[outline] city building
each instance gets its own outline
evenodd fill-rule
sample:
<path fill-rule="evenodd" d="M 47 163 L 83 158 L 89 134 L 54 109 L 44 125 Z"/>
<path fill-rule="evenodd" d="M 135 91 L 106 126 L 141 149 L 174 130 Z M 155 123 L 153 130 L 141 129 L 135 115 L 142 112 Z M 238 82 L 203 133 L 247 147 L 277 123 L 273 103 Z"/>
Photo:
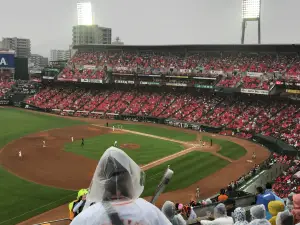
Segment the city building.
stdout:
<path fill-rule="evenodd" d="M 71 51 L 69 50 L 51 50 L 50 53 L 50 61 L 62 61 L 69 60 L 71 56 Z"/>
<path fill-rule="evenodd" d="M 33 67 L 44 67 L 48 66 L 48 58 L 46 58 L 40 55 L 36 54 L 31 54 L 31 56 L 29 58 L 29 65 L 32 66 L 33 64 Z"/>
<path fill-rule="evenodd" d="M 4 48 L 2 46 L 2 41 L 0 41 L 0 49 Z"/>
<path fill-rule="evenodd" d="M 31 43 L 30 39 L 19 38 L 13 37 L 14 38 L 5 37 L 7 38 L 2 38 L 2 48 L 5 49 L 14 50 L 16 53 L 16 57 L 25 58 L 29 58 L 31 54 Z"/>
<path fill-rule="evenodd" d="M 91 2 L 80 2 L 78 3 L 77 4 L 77 20 L 78 20 L 77 24 L 80 25 L 91 25 L 93 24 L 93 20 L 92 7 Z"/>
<path fill-rule="evenodd" d="M 124 41 L 123 43 L 119 37 L 116 37 L 115 41 L 112 42 L 112 45 L 124 45 Z"/>
<path fill-rule="evenodd" d="M 72 40 L 73 45 L 79 45 L 98 44 L 111 44 L 111 40 L 112 32 L 111 28 L 100 27 L 97 25 L 78 25 L 73 27 L 73 42 Z"/>

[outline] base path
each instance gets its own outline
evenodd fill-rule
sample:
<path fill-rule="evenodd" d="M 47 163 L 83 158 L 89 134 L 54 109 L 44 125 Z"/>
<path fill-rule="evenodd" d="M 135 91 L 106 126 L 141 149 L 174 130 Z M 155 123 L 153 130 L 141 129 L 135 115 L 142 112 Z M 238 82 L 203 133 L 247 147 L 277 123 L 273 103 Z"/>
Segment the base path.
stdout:
<path fill-rule="evenodd" d="M 80 140 L 83 136 L 85 139 L 92 137 L 112 132 L 110 128 L 103 127 L 107 122 L 127 124 L 133 122 L 75 118 L 71 119 L 83 120 L 91 124 L 51 130 L 29 135 L 25 137 L 18 139 L 4 146 L 0 154 L 0 164 L 9 171 L 20 177 L 36 183 L 73 190 L 77 190 L 89 186 L 93 174 L 97 164 L 97 161 L 78 155 L 68 152 L 63 151 L 64 144 L 71 141 L 71 136 L 76 140 Z M 183 145 L 187 148 L 182 151 L 151 163 L 141 166 L 145 170 L 167 161 L 196 150 L 210 152 L 231 162 L 227 166 L 211 175 L 184 189 L 179 190 L 162 194 L 159 198 L 157 203 L 160 207 L 164 201 L 169 200 L 186 203 L 194 196 L 197 185 L 200 189 L 202 198 L 208 197 L 218 192 L 220 188 L 227 186 L 230 182 L 237 179 L 242 175 L 250 171 L 254 165 L 263 162 L 269 155 L 269 151 L 259 145 L 249 141 L 227 136 L 215 135 L 214 138 L 223 138 L 236 143 L 242 146 L 247 150 L 247 154 L 238 160 L 233 161 L 225 157 L 221 156 L 217 153 L 220 147 L 216 145 L 203 147 L 198 144 L 198 141 L 192 142 L 185 142 L 159 137 L 158 138 L 176 142 Z M 67 212 L 64 207 L 60 207 L 33 218 L 21 224 L 31 224 L 44 221 L 57 219 L 68 216 Z M 144 123 L 149 126 L 156 126 L 183 131 L 182 129 L 172 127 L 163 125 Z M 256 160 L 252 163 L 248 163 L 247 160 L 251 159 L 252 152 L 256 152 Z M 155 137 L 155 136 L 132 131 L 123 131 L 121 132 L 128 132 Z M 22 160 L 18 158 L 18 152 L 21 150 L 23 154 Z M 189 133 L 200 133 L 192 130 L 183 130 Z M 46 141 L 46 148 L 43 147 L 43 141 Z M 79 167 L 75 167 L 71 165 L 82 165 Z M 204 134 L 208 136 L 212 134 Z"/>

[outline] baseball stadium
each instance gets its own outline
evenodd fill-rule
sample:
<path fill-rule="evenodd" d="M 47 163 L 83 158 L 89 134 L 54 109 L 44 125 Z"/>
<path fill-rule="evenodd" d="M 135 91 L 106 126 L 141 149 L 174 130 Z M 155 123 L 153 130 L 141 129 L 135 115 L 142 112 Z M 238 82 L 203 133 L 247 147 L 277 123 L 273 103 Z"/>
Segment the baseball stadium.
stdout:
<path fill-rule="evenodd" d="M 243 29 L 242 45 L 115 45 L 111 44 L 73 45 L 74 54 L 68 61 L 45 67 L 40 73 L 30 74 L 27 79 L 22 78 L 25 68 L 23 59 L 19 58 L 11 51 L 0 51 L 0 184 L 0 225 L 42 225 L 93 224 L 88 222 L 81 223 L 76 220 L 107 200 L 91 201 L 97 177 L 110 176 L 102 164 L 108 154 L 121 154 L 121 159 L 129 163 L 130 170 L 112 172 L 112 176 L 121 177 L 123 173 L 134 174 L 134 168 L 138 168 L 139 185 L 143 188 L 137 197 L 145 200 L 161 213 L 168 222 L 160 224 L 176 224 L 174 218 L 180 216 L 186 224 L 233 224 L 238 221 L 235 217 L 237 211 L 242 211 L 248 222 L 255 219 L 268 220 L 273 225 L 272 219 L 281 217 L 293 218 L 293 222 L 279 224 L 295 224 L 300 215 L 300 208 L 297 212 L 297 200 L 300 206 L 300 167 L 298 156 L 300 145 L 300 106 L 299 102 L 300 86 L 300 45 L 270 45 L 260 44 L 260 31 L 258 45 L 243 45 L 244 33 Z M 266 215 L 262 218 L 255 218 L 252 208 L 262 206 Z M 215 220 L 232 218 L 230 223 L 206 223 Z M 175 211 L 171 218 L 165 209 L 170 203 Z M 109 215 L 112 224 L 131 224 L 131 220 L 118 219 L 120 223 L 114 223 Z M 112 191 L 107 186 L 108 181 L 103 181 L 105 191 Z M 271 207 L 273 203 L 279 211 L 274 214 Z M 244 17 L 243 28 L 246 22 L 254 18 Z M 119 214 L 119 206 L 113 205 Z M 137 222 L 132 224 L 155 224 Z M 288 209 L 288 201 L 293 207 Z M 117 190 L 117 197 L 122 190 Z M 80 209 L 77 204 L 83 204 Z"/>

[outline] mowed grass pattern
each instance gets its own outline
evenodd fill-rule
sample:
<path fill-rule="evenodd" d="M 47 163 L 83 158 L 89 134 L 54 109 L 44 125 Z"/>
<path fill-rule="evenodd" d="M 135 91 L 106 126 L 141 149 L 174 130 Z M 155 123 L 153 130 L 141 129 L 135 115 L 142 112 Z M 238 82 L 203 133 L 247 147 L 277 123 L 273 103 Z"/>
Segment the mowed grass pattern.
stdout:
<path fill-rule="evenodd" d="M 81 147 L 81 141 L 77 141 L 72 143 L 67 143 L 65 146 L 65 150 L 69 152 L 73 152 L 84 156 L 92 159 L 99 160 L 102 155 L 107 148 L 113 146 L 114 142 L 117 141 L 119 146 L 122 144 L 127 144 L 131 143 L 140 145 L 140 148 L 131 150 L 130 149 L 122 148 L 134 161 L 140 165 L 149 163 L 180 151 L 185 149 L 184 147 L 177 143 L 172 142 L 153 138 L 135 134 L 128 133 L 122 134 L 110 133 L 86 139 L 84 147 Z"/>
<path fill-rule="evenodd" d="M 5 169 L 0 166 L 0 225 L 8 225 L 15 224 L 68 202 L 72 200 L 76 194 L 75 192 L 43 186 L 23 180 L 7 172 Z M 82 124 L 80 121 L 76 121 L 45 115 L 41 115 L 14 109 L 8 109 L 0 109 L 0 119 L 1 123 L 0 130 L 0 149 L 9 142 L 20 137 L 43 130 Z"/>
<path fill-rule="evenodd" d="M 173 191 L 179 189 L 185 188 L 210 175 L 216 172 L 222 168 L 229 164 L 229 162 L 211 154 L 212 153 L 194 151 L 169 161 L 150 169 L 146 171 L 146 182 L 145 189 L 143 193 L 143 197 L 153 195 L 153 194 L 163 175 L 168 165 L 170 165 L 170 169 L 174 170 L 174 174 L 170 182 L 166 188 L 164 192 Z"/>
<path fill-rule="evenodd" d="M 214 144 L 218 144 L 221 148 L 218 152 L 220 154 L 234 160 L 237 160 L 246 154 L 247 152 L 245 148 L 233 142 L 226 140 L 222 139 L 218 139 L 205 136 L 203 136 L 202 139 L 210 143 L 211 138 Z"/>
<path fill-rule="evenodd" d="M 135 131 L 148 134 L 164 137 L 177 140 L 184 141 L 195 141 L 196 139 L 196 134 L 188 133 L 183 130 L 171 130 L 167 128 L 151 126 L 142 125 L 138 124 L 116 124 L 118 123 L 110 125 L 111 127 L 113 126 L 122 125 L 123 129 Z"/>

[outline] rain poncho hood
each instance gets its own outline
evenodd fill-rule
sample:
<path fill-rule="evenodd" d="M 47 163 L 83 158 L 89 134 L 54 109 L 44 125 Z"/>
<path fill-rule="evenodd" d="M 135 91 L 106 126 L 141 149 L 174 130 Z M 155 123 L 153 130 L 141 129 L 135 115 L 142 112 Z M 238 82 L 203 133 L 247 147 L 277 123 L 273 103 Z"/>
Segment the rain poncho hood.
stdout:
<path fill-rule="evenodd" d="M 89 195 L 88 193 L 87 197 L 87 201 L 90 202 L 113 201 L 118 201 L 133 200 L 139 198 L 144 189 L 144 181 L 145 177 L 144 173 L 136 163 L 123 151 L 115 147 L 110 147 L 105 151 L 100 160 L 95 171 L 90 187 Z"/>
<path fill-rule="evenodd" d="M 258 205 L 251 207 L 250 212 L 250 214 L 252 218 L 252 220 L 261 219 L 265 219 L 266 217 L 266 210 L 264 205 L 262 204 L 260 205 Z"/>
<path fill-rule="evenodd" d="M 173 225 L 185 225 L 186 223 L 182 217 L 181 215 L 176 215 L 176 208 L 174 203 L 170 201 L 166 201 L 163 206 L 162 209 L 162 211 L 164 214 L 169 220 Z"/>
<path fill-rule="evenodd" d="M 294 195 L 293 196 L 293 207 L 292 214 L 294 215 L 295 223 L 299 223 L 300 221 L 300 194 L 296 194 Z"/>
<path fill-rule="evenodd" d="M 244 208 L 239 207 L 235 209 L 232 215 L 232 218 L 233 216 L 235 222 L 234 225 L 245 225 L 249 223 L 246 220 L 246 212 Z"/>
<path fill-rule="evenodd" d="M 284 207 L 285 207 L 283 203 L 280 201 L 271 201 L 268 205 L 269 212 L 272 216 L 273 217 L 269 220 L 272 225 L 276 225 L 276 218 L 278 213 L 284 211 Z"/>
<path fill-rule="evenodd" d="M 226 217 L 227 215 L 226 206 L 222 203 L 218 204 L 214 209 L 214 218 L 217 219 L 215 218 Z"/>
<path fill-rule="evenodd" d="M 276 219 L 276 225 L 294 225 L 294 219 L 292 214 L 288 211 L 283 211 L 285 212 L 279 212 Z"/>

